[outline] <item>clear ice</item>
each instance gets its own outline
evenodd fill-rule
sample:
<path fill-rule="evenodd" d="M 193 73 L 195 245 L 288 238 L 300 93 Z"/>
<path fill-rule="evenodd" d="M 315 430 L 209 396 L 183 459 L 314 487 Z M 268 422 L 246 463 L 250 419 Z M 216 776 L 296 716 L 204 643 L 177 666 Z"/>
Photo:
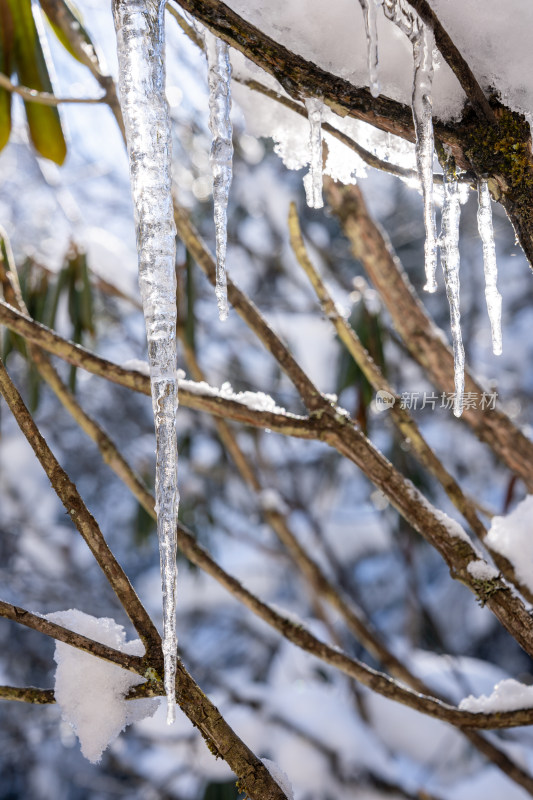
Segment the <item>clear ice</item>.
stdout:
<path fill-rule="evenodd" d="M 319 209 L 323 207 L 322 184 L 323 184 L 322 147 L 322 102 L 314 98 L 307 98 L 305 101 L 310 127 L 310 169 L 304 180 L 307 204 L 310 208 Z"/>
<path fill-rule="evenodd" d="M 434 142 L 432 117 L 433 50 L 435 45 L 433 32 L 403 0 L 383 0 L 383 7 L 385 15 L 394 22 L 409 38 L 413 47 L 414 73 L 412 99 L 412 110 L 416 136 L 416 160 L 422 191 L 424 207 L 424 219 L 426 235 L 425 250 L 426 290 L 433 293 L 436 289 L 437 242 L 433 190 L 433 172 Z"/>
<path fill-rule="evenodd" d="M 378 49 L 377 26 L 377 12 L 382 0 L 360 0 L 360 4 L 363 12 L 367 45 L 368 72 L 369 74 L 369 89 L 373 97 L 377 97 L 380 92 L 378 77 Z"/>
<path fill-rule="evenodd" d="M 501 315 L 502 299 L 497 287 L 497 269 L 495 247 L 493 231 L 491 201 L 487 180 L 480 180 L 478 186 L 478 211 L 477 215 L 478 227 L 483 247 L 483 258 L 485 278 L 485 295 L 491 328 L 493 353 L 499 356 L 502 352 Z"/>
<path fill-rule="evenodd" d="M 146 327 L 156 439 L 156 504 L 163 593 L 163 628 L 164 682 L 167 699 L 167 720 L 170 724 L 175 719 L 176 631 L 176 528 L 179 497 L 177 487 L 177 448 L 175 423 L 177 406 L 175 232 L 171 191 L 171 128 L 165 92 L 164 31 L 164 0 L 114 0 L 113 9 L 117 40 L 120 100 L 126 131 L 138 248 L 139 281 Z"/>
<path fill-rule="evenodd" d="M 461 330 L 460 307 L 460 285 L 459 270 L 460 264 L 459 239 L 460 206 L 457 180 L 447 176 L 445 170 L 444 181 L 444 200 L 442 209 L 441 242 L 441 261 L 443 268 L 447 297 L 449 302 L 454 361 L 455 388 L 454 409 L 455 416 L 461 416 L 463 408 L 465 358 Z"/>
<path fill-rule="evenodd" d="M 225 320 L 228 315 L 226 267 L 227 233 L 227 206 L 232 177 L 233 147 L 232 139 L 231 106 L 231 65 L 228 45 L 223 41 L 206 30 L 204 34 L 208 67 L 209 107 L 210 112 L 209 125 L 213 137 L 210 156 L 213 178 L 213 193 L 216 240 L 216 294 L 220 319 Z"/>
<path fill-rule="evenodd" d="M 412 106 L 416 135 L 416 160 L 421 183 L 424 206 L 424 217 L 426 233 L 425 248 L 426 290 L 433 293 L 436 288 L 436 275 L 437 253 L 436 230 L 433 190 L 433 169 L 434 143 L 432 119 L 432 90 L 434 34 L 422 21 L 418 33 L 413 42 L 414 64 L 414 74 Z"/>

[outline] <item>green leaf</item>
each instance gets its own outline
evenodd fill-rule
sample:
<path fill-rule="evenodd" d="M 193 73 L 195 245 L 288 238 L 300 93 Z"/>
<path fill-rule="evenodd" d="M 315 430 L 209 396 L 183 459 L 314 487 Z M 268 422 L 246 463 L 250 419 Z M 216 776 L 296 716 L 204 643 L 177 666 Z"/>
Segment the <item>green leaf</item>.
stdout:
<path fill-rule="evenodd" d="M 54 93 L 48 70 L 45 57 L 39 37 L 32 11 L 31 0 L 7 0 L 14 23 L 14 33 L 13 66 L 21 85 L 42 92 Z M 57 108 L 36 103 L 25 102 L 25 106 L 31 139 L 37 151 L 43 156 L 61 165 L 66 157 L 66 145 Z"/>
<path fill-rule="evenodd" d="M 40 4 L 57 38 L 70 54 L 81 63 L 87 65 L 88 61 L 97 64 L 98 60 L 95 47 L 88 33 L 82 24 L 81 17 L 77 9 L 67 0 L 40 0 Z M 72 41 L 75 36 L 83 52 L 83 57 L 79 49 L 72 45 Z"/>
<path fill-rule="evenodd" d="M 12 60 L 13 22 L 6 0 L 0 0 L 0 70 L 10 78 L 12 70 L 11 64 Z M 5 89 L 0 88 L 0 151 L 4 148 L 9 139 L 11 130 L 11 93 Z"/>

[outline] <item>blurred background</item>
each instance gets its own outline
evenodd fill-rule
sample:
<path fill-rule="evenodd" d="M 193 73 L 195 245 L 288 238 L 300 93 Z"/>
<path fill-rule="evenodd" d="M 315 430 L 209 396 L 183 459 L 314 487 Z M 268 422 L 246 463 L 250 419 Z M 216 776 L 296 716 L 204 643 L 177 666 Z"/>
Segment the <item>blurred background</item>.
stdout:
<path fill-rule="evenodd" d="M 282 639 L 180 555 L 178 585 L 178 640 L 185 665 L 256 754 L 274 760 L 289 775 L 297 800 L 325 800 L 430 797 L 454 800 L 522 798 L 527 794 L 491 766 L 455 730 L 366 691 Z M 391 646 L 429 684 L 455 698 L 486 693 L 504 676 L 531 682 L 529 659 L 466 589 L 451 580 L 443 560 L 411 530 L 357 469 L 324 444 L 291 439 L 269 432 L 232 425 L 236 441 L 255 466 L 262 488 L 275 491 L 290 527 L 327 574 L 363 608 Z M 26 302 L 32 316 L 120 365 L 147 357 L 136 277 L 136 254 L 126 154 L 115 120 L 106 105 L 62 105 L 60 114 L 68 151 L 62 167 L 38 155 L 30 143 L 22 101 L 14 96 L 12 137 L 0 156 L 0 221 L 12 244 Z M 312 258 L 358 334 L 399 392 L 431 392 L 430 384 L 409 356 L 331 212 L 307 209 L 302 184 L 304 169 L 288 171 L 278 157 L 272 141 L 252 134 L 236 100 L 233 111 L 235 158 L 228 227 L 228 273 L 260 308 L 322 392 L 333 393 L 379 447 L 439 508 L 456 517 L 441 489 L 418 466 L 384 414 L 375 409 L 374 394 L 319 311 L 313 292 L 290 251 L 287 221 L 290 200 L 296 202 Z M 93 766 L 81 756 L 76 736 L 55 707 L 0 702 L 0 798 L 229 800 L 239 796 L 229 767 L 214 758 L 181 711 L 174 727 L 165 726 L 164 711 L 126 730 Z M 318 635 L 359 658 L 364 653 L 336 613 L 320 604 L 264 518 L 260 496 L 244 483 L 207 414 L 178 409 L 180 518 L 223 566 L 259 596 L 299 616 Z M 2 598 L 42 614 L 74 607 L 97 617 L 114 617 L 132 635 L 129 624 L 5 406 L 0 403 L 0 579 Z M 15 336 L 2 331 L 2 355 L 47 441 L 73 480 L 154 619 L 161 623 L 159 560 L 154 524 L 30 366 Z M 482 251 L 476 223 L 477 201 L 473 192 L 461 208 L 461 312 L 467 362 L 518 425 L 530 432 L 533 379 L 525 368 L 532 354 L 533 280 L 502 208 L 493 208 L 503 307 L 503 356 L 493 357 L 484 298 Z M 183 331 L 179 365 L 190 378 L 193 357 L 212 386 L 230 382 L 235 391 L 264 391 L 288 411 L 303 411 L 295 389 L 235 312 L 220 324 L 213 289 L 178 242 L 179 313 Z M 214 245 L 205 57 L 167 14 L 167 92 L 172 114 L 176 191 L 213 251 Z M 462 486 L 489 514 L 505 514 L 524 497 L 524 490 L 448 409 L 430 406 L 413 412 L 425 435 Z M 57 366 L 85 409 L 101 423 L 149 486 L 153 486 L 155 461 L 151 400 L 58 362 Z M 371 169 L 357 181 L 375 218 L 384 226 L 417 291 L 422 290 L 424 229 L 420 193 L 395 177 Z M 52 687 L 54 678 L 53 641 L 1 619 L 0 683 Z M 47 29 L 55 95 L 62 97 L 98 97 L 101 87 Z M 84 23 L 116 76 L 115 38 L 108 1 L 78 0 Z M 526 729 L 490 735 L 520 763 L 533 769 L 533 739 Z M 449 314 L 442 279 L 437 293 L 422 299 L 439 326 L 449 332 Z"/>

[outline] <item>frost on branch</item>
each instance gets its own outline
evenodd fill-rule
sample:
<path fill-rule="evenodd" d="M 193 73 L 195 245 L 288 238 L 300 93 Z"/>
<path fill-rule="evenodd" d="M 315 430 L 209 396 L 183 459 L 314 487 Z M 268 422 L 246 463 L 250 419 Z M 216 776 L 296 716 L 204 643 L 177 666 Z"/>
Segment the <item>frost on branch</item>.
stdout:
<path fill-rule="evenodd" d="M 144 682 L 143 678 L 120 667 L 69 645 L 58 641 L 55 646 L 55 660 L 57 664 L 54 693 L 64 719 L 72 725 L 79 739 L 83 755 L 93 763 L 99 762 L 103 752 L 127 725 L 153 715 L 159 706 L 159 699 L 142 699 L 127 701 L 126 696 L 131 688 Z M 93 617 L 75 609 L 47 614 L 49 620 L 122 652 L 140 656 L 144 655 L 144 649 L 140 640 L 126 641 L 124 629 L 111 619 Z"/>
<path fill-rule="evenodd" d="M 177 406 L 175 232 L 171 191 L 171 129 L 165 91 L 164 40 L 164 0 L 114 0 L 114 17 L 117 39 L 120 99 L 126 130 L 138 247 L 139 281 L 146 326 L 156 438 L 156 504 L 163 591 L 163 649 L 169 724 L 173 721 L 175 712 L 176 631 L 175 610 L 176 575 L 176 528 L 179 497 L 177 487 L 177 452 L 175 420 Z"/>
<path fill-rule="evenodd" d="M 209 126 L 213 137 L 210 157 L 213 179 L 214 216 L 216 236 L 216 293 L 220 319 L 225 320 L 228 315 L 226 269 L 227 229 L 227 208 L 232 176 L 233 153 L 231 113 L 231 76 L 232 72 L 228 45 L 223 41 L 206 30 L 204 34 L 208 67 L 209 103 Z"/>
<path fill-rule="evenodd" d="M 483 246 L 483 258 L 485 277 L 485 294 L 488 313 L 491 326 L 493 352 L 496 356 L 502 354 L 501 312 L 502 299 L 497 287 L 497 268 L 492 219 L 491 200 L 487 180 L 481 180 L 478 185 L 478 228 Z"/>

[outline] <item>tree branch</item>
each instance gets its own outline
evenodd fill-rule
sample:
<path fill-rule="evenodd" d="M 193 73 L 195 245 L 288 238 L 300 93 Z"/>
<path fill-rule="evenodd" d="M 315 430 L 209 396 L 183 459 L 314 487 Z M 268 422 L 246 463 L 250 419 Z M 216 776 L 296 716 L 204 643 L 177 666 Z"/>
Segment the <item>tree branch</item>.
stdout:
<path fill-rule="evenodd" d="M 22 687 L 0 686 L 0 699 L 5 700 L 9 700 L 22 702 L 39 705 L 52 704 L 56 703 L 53 689 L 42 689 L 34 687 Z"/>

